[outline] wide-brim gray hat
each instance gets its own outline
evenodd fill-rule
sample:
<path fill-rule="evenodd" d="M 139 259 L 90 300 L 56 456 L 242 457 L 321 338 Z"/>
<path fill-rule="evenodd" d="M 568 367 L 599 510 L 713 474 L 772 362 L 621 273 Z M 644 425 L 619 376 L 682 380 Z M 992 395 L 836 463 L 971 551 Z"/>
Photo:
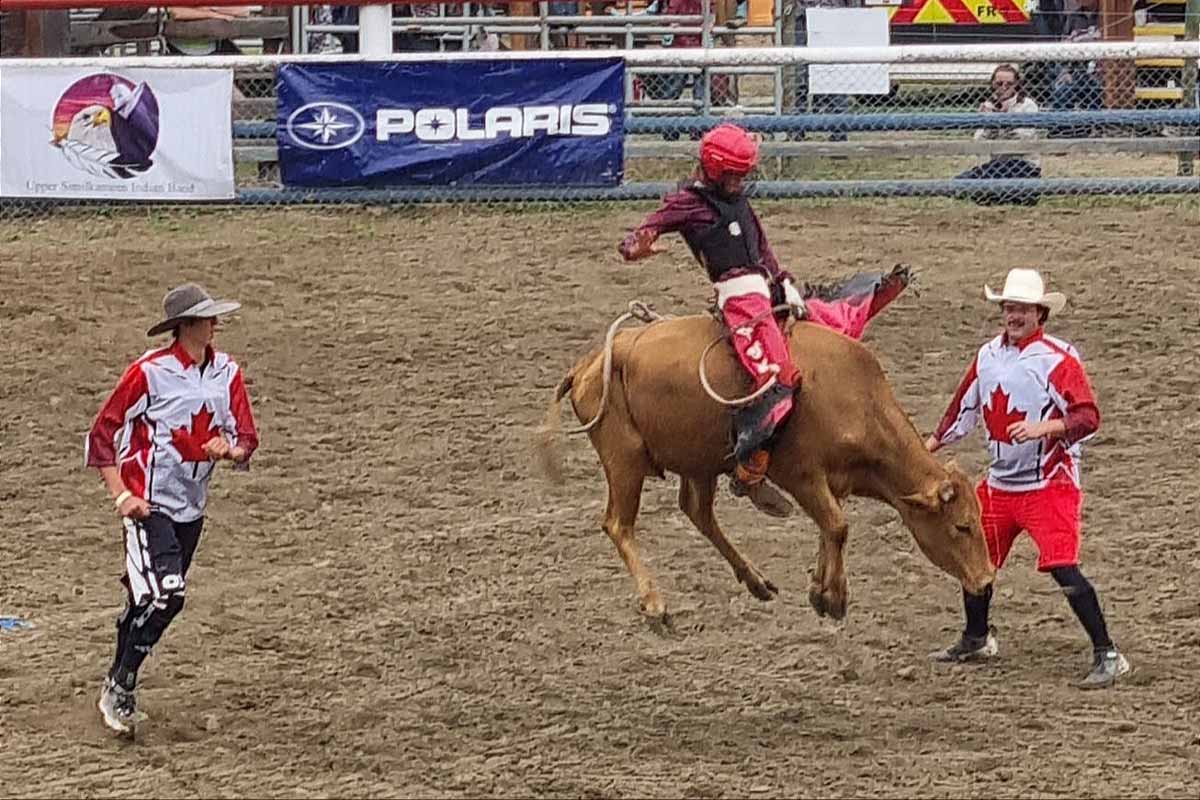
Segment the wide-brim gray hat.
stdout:
<path fill-rule="evenodd" d="M 172 289 L 164 297 L 163 304 L 165 319 L 148 329 L 147 336 L 154 336 L 176 328 L 183 320 L 191 318 L 210 318 L 230 313 L 240 308 L 240 303 L 226 300 L 214 300 L 204 288 L 196 284 L 188 283 Z"/>

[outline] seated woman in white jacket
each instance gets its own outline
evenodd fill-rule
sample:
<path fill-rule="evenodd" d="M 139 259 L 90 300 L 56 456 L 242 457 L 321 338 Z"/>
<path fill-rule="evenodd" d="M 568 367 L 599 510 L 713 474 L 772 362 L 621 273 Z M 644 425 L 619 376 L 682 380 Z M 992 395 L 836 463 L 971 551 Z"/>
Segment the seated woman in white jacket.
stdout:
<path fill-rule="evenodd" d="M 1018 69 L 1011 64 L 1000 64 L 994 71 L 991 78 L 992 93 L 980 106 L 979 113 L 1036 113 L 1039 109 L 1037 103 L 1025 94 Z M 1036 157 L 1024 154 L 1008 153 L 994 156 L 988 161 L 958 175 L 958 179 L 990 179 L 1041 178 L 1041 168 Z M 1006 202 L 1033 205 L 1037 203 L 1037 194 L 1030 192 L 1010 192 L 975 195 L 976 202 L 987 205 Z M 975 132 L 974 139 L 1033 139 L 1039 135 L 1035 128 L 980 129 Z"/>

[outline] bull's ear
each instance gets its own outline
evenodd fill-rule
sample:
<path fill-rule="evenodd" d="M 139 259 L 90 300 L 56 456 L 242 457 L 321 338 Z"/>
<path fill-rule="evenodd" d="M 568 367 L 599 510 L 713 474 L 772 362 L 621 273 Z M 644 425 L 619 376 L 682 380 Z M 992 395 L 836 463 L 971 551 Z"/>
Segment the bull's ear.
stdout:
<path fill-rule="evenodd" d="M 955 498 L 956 490 L 952 482 L 948 479 L 942 481 L 939 485 L 937 492 L 939 498 L 942 503 L 949 503 Z"/>
<path fill-rule="evenodd" d="M 933 487 L 924 492 L 919 492 L 908 495 L 902 497 L 901 500 L 907 504 L 921 510 L 932 513 L 938 512 L 942 505 L 942 501 L 939 495 L 939 487 Z"/>

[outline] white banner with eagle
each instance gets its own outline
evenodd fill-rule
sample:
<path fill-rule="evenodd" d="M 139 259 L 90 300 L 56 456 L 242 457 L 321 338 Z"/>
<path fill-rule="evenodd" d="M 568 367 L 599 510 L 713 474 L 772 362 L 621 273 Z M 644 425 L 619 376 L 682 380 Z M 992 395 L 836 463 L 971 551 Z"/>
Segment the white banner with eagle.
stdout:
<path fill-rule="evenodd" d="M 232 71 L 225 69 L 165 70 L 158 69 L 100 70 L 95 67 L 5 68 L 0 62 L 0 196 L 23 197 L 150 200 L 229 199 L 234 196 L 231 107 L 233 86 Z"/>

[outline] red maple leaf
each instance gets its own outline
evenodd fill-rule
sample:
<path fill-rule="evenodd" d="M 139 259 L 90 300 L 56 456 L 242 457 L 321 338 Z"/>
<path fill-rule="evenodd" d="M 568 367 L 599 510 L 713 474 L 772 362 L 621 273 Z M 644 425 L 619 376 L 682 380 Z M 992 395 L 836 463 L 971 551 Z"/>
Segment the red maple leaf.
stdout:
<path fill-rule="evenodd" d="M 1001 387 L 997 385 L 983 410 L 984 421 L 988 430 L 989 437 L 992 441 L 1013 444 L 1012 439 L 1008 432 L 1009 426 L 1013 423 L 1026 420 L 1026 413 L 1015 408 L 1010 410 L 1009 405 L 1010 396 L 1003 391 Z"/>
<path fill-rule="evenodd" d="M 172 443 L 180 454 L 183 462 L 201 462 L 211 460 L 202 447 L 211 439 L 219 435 L 219 431 L 212 425 L 213 416 L 205 405 L 191 419 L 191 429 L 180 427 L 171 430 Z"/>

